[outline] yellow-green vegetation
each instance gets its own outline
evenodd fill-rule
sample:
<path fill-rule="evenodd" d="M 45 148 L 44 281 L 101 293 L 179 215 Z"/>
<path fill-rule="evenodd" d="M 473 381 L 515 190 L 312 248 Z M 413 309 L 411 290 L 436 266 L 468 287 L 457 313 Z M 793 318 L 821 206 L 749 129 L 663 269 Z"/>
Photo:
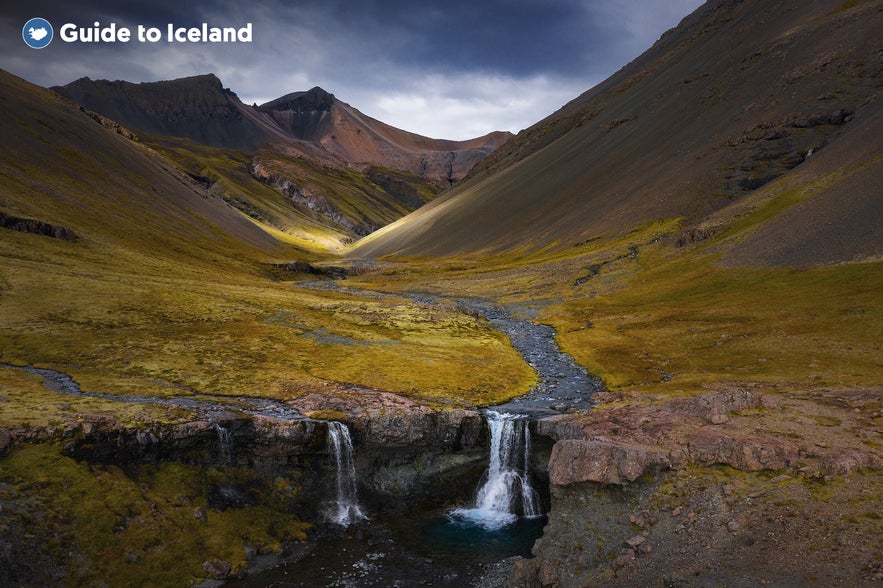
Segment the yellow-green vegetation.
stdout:
<path fill-rule="evenodd" d="M 756 381 L 774 384 L 808 386 L 865 386 L 878 384 L 883 376 L 880 358 L 879 286 L 883 281 L 883 267 L 875 263 L 822 267 L 803 270 L 762 268 L 717 268 L 712 259 L 667 261 L 658 256 L 647 256 L 643 270 L 621 291 L 589 300 L 574 301 L 548 311 L 544 317 L 559 329 L 561 345 L 613 387 L 644 385 L 671 378 L 670 388 L 722 381 Z"/>
<path fill-rule="evenodd" d="M 526 391 L 534 375 L 505 339 L 485 322 L 451 308 L 433 308 L 403 299 L 378 299 L 333 291 L 317 291 L 278 281 L 265 269 L 268 263 L 323 260 L 319 244 L 329 233 L 311 234 L 301 226 L 300 237 L 279 238 L 283 233 L 229 205 L 219 194 L 207 192 L 152 149 L 115 134 L 57 96 L 7 74 L 0 74 L 0 97 L 8 102 L 8 124 L 3 126 L 4 157 L 0 163 L 0 210 L 68 227 L 81 238 L 76 243 L 2 228 L 0 237 L 0 362 L 51 368 L 70 374 L 86 391 L 159 395 L 199 393 L 286 398 L 343 384 L 403 393 L 420 400 L 469 405 L 488 404 Z M 247 159 L 240 153 L 169 142 L 166 151 L 183 159 L 180 166 L 204 174 L 293 221 L 289 231 L 306 217 L 294 218 L 281 193 L 249 176 Z"/>
<path fill-rule="evenodd" d="M 337 410 L 318 410 L 305 413 L 309 418 L 316 419 L 336 421 L 340 421 L 346 419 L 346 414 Z"/>
<path fill-rule="evenodd" d="M 147 404 L 134 404 L 83 396 L 73 396 L 48 390 L 43 384 L 41 376 L 20 370 L 0 367 L 0 427 L 15 428 L 19 427 L 38 428 L 54 427 L 76 421 L 80 415 L 96 415 L 116 419 L 124 426 L 136 426 L 140 424 L 177 422 L 194 419 L 193 415 L 186 410 L 165 408 Z"/>
<path fill-rule="evenodd" d="M 21 446 L 3 459 L 0 471 L 0 501 L 24 495 L 33 500 L 32 507 L 42 514 L 29 516 L 18 509 L 4 515 L 3 524 L 7 529 L 18 526 L 21 533 L 46 534 L 53 539 L 41 546 L 68 568 L 67 585 L 95 585 L 100 582 L 113 586 L 178 586 L 207 576 L 202 562 L 219 561 L 231 563 L 234 573 L 246 564 L 246 546 L 266 551 L 279 549 L 283 541 L 302 541 L 309 526 L 295 519 L 285 508 L 286 502 L 298 492 L 291 480 L 280 477 L 265 488 L 260 506 L 216 510 L 207 507 L 206 489 L 212 484 L 235 474 L 172 462 L 137 466 L 134 472 L 126 473 L 116 466 L 80 463 L 61 454 L 57 446 L 50 444 Z"/>
<path fill-rule="evenodd" d="M 262 225 L 280 231 L 297 245 L 317 250 L 335 250 L 353 238 L 353 231 L 363 232 L 388 224 L 432 199 L 439 190 L 428 181 L 412 173 L 387 169 L 377 166 L 361 171 L 332 162 L 321 164 L 292 147 L 268 145 L 252 155 L 233 150 L 210 147 L 182 138 L 150 135 L 143 138 L 152 146 L 175 162 L 190 174 L 209 186 L 212 192 Z"/>
<path fill-rule="evenodd" d="M 322 251 L 337 249 L 348 237 L 340 227 L 335 228 L 312 217 L 297 208 L 286 195 L 279 190 L 258 180 L 248 172 L 253 157 L 240 151 L 210 147 L 183 138 L 159 136 L 146 136 L 145 140 L 161 153 L 177 163 L 184 170 L 211 186 L 210 190 L 261 225 L 279 231 L 273 235 L 309 250 Z"/>
<path fill-rule="evenodd" d="M 417 399 L 473 404 L 486 404 L 526 391 L 534 376 L 503 336 L 478 319 L 449 309 L 420 305 L 404 299 L 374 300 L 343 293 L 308 290 L 255 275 L 178 268 L 168 260 L 165 273 L 138 274 L 111 267 L 95 268 L 81 259 L 74 268 L 7 258 L 0 315 L 4 328 L 0 336 L 3 361 L 20 365 L 32 364 L 70 373 L 86 391 L 176 396 L 189 390 L 209 394 L 259 396 L 284 399 L 328 385 L 342 383 L 407 394 Z M 40 246 L 40 237 L 15 234 Z"/>
<path fill-rule="evenodd" d="M 488 259 L 411 260 L 398 266 L 381 267 L 358 278 L 363 287 L 400 291 L 415 288 L 465 296 L 491 296 L 515 309 L 539 309 L 538 319 L 557 328 L 559 345 L 612 389 L 639 387 L 643 390 L 679 394 L 706 384 L 739 381 L 790 387 L 868 387 L 883 382 L 883 367 L 879 360 L 883 331 L 879 293 L 883 284 L 883 264 L 873 261 L 799 269 L 775 267 L 726 267 L 719 263 L 721 252 L 747 231 L 769 219 L 771 205 L 780 211 L 803 199 L 790 190 L 782 193 L 787 202 L 773 201 L 754 213 L 737 217 L 730 229 L 721 232 L 703 245 L 689 249 L 674 246 L 679 224 L 677 220 L 645 224 L 622 236 L 594 240 L 569 249 L 555 249 L 529 254 L 512 253 Z"/>

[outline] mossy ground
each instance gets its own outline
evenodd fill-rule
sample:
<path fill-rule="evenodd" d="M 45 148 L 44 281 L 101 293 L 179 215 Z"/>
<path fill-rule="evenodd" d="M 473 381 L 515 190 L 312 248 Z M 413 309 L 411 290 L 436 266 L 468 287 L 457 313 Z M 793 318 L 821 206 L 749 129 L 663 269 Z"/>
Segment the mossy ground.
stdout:
<path fill-rule="evenodd" d="M 21 496 L 29 497 L 27 509 L 12 508 L 2 521 L 3 530 L 9 533 L 36 533 L 39 529 L 27 527 L 37 521 L 51 529 L 53 540 L 41 546 L 52 559 L 67 567 L 67 585 L 154 586 L 180 586 L 207 576 L 202 562 L 220 561 L 231 563 L 234 573 L 246 565 L 246 546 L 259 551 L 278 550 L 283 542 L 304 540 L 309 526 L 300 522 L 285 508 L 286 500 L 298 490 L 289 480 L 279 477 L 260 506 L 215 510 L 207 506 L 206 488 L 211 481 L 229 476 L 230 472 L 172 462 L 138 466 L 135 472 L 127 473 L 113 465 L 87 464 L 64 456 L 55 444 L 24 445 L 3 459 L 0 475 L 0 500 L 14 505 Z"/>
<path fill-rule="evenodd" d="M 284 400 L 303 394 L 350 386 L 398 392 L 424 404 L 491 405 L 527 391 L 535 376 L 501 334 L 452 305 L 422 305 L 409 300 L 309 289 L 275 280 L 262 269 L 269 263 L 323 259 L 323 251 L 340 243 L 341 234 L 292 216 L 279 194 L 248 176 L 243 155 L 206 150 L 183 164 L 223 182 L 219 189 L 245 194 L 268 215 L 246 221 L 217 195 L 207 194 L 144 146 L 132 146 L 49 93 L 36 93 L 22 82 L 12 86 L 0 174 L 0 205 L 10 212 L 71 227 L 82 239 L 75 243 L 0 229 L 0 362 L 53 368 L 72 375 L 85 390 L 111 394 L 264 396 Z M 883 376 L 880 359 L 882 266 L 877 260 L 807 269 L 727 267 L 719 261 L 728 244 L 812 194 L 797 187 L 737 218 L 704 245 L 676 248 L 679 219 L 660 220 L 617 235 L 603 235 L 576 246 L 439 260 L 420 259 L 380 263 L 350 283 L 372 289 L 490 298 L 557 328 L 560 345 L 613 389 L 631 389 L 630 403 L 701 392 L 703 386 L 732 381 L 759 383 L 788 393 L 823 388 L 880 388 Z M 201 562 L 215 557 L 241 566 L 245 542 L 273 548 L 284 537 L 299 538 L 303 527 L 287 518 L 280 536 L 273 502 L 288 493 L 283 481 L 278 498 L 269 492 L 265 506 L 208 513 L 206 523 L 192 515 L 206 500 L 199 489 L 212 472 L 175 463 L 144 467 L 136 474 L 70 460 L 53 445 L 20 446 L 0 462 L 3 483 L 31 497 L 48 516 L 41 524 L 60 538 L 50 549 L 77 544 L 85 559 L 70 564 L 72 578 L 124 586 L 134 577 L 163 584 L 199 576 Z M 86 398 L 63 399 L 42 389 L 35 377 L 5 368 L 0 393 L 0 426 L 39 427 L 82 414 L 114 412 L 124 420 L 187 418 L 158 409 Z M 167 146 L 180 156 L 180 145 Z"/>
<path fill-rule="evenodd" d="M 642 225 L 623 237 L 596 240 L 570 249 L 500 256 L 495 259 L 414 260 L 401 266 L 381 267 L 358 278 L 363 286 L 398 291 L 413 288 L 459 296 L 494 297 L 499 303 L 557 328 L 559 345 L 613 389 L 640 388 L 648 394 L 679 394 L 718 382 L 744 381 L 794 389 L 877 387 L 883 380 L 883 365 L 880 360 L 883 325 L 879 293 L 883 287 L 883 263 L 872 261 L 805 268 L 759 267 L 726 267 L 718 262 L 727 242 L 754 226 L 739 218 L 740 230 L 730 230 L 696 248 L 677 248 L 678 220 Z"/>
<path fill-rule="evenodd" d="M 23 258 L 5 258 L 0 313 L 4 327 L 0 337 L 3 362 L 54 368 L 72 375 L 85 390 L 98 392 L 173 395 L 195 392 L 225 395 L 266 396 L 282 400 L 329 385 L 345 384 L 396 392 L 423 399 L 467 404 L 486 404 L 525 391 L 533 374 L 502 336 L 480 320 L 448 308 L 422 305 L 403 299 L 380 301 L 339 292 L 317 292 L 289 283 L 274 282 L 255 268 L 242 273 L 243 268 L 177 267 L 173 261 L 152 260 L 166 271 L 139 268 L 135 270 L 95 263 L 41 263 L 36 252 L 26 252 Z M 38 236 L 14 234 L 15 238 L 40 244 Z"/>

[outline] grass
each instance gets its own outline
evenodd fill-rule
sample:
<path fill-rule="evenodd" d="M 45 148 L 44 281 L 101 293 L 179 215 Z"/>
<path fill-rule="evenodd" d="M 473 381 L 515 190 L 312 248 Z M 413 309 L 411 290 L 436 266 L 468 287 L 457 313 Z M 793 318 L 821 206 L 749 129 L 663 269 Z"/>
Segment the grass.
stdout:
<path fill-rule="evenodd" d="M 105 585 L 178 586 L 207 576 L 201 565 L 206 561 L 223 561 L 231 563 L 234 573 L 246 564 L 246 545 L 262 551 L 279 550 L 281 542 L 303 540 L 309 525 L 300 522 L 282 507 L 295 490 L 291 481 L 280 476 L 269 490 L 265 505 L 220 511 L 207 508 L 206 491 L 208 483 L 231 474 L 175 462 L 139 466 L 134 478 L 115 466 L 80 463 L 61 454 L 54 444 L 21 446 L 5 458 L 0 473 L 0 499 L 8 500 L 20 493 L 25 494 L 42 513 L 40 521 L 51 530 L 55 539 L 40 547 L 51 552 L 68 567 L 68 581 L 77 585 Z M 4 525 L 11 527 L 33 523 L 19 508 L 4 517 Z"/>
<path fill-rule="evenodd" d="M 193 415 L 186 411 L 169 409 L 141 404 L 124 403 L 96 398 L 72 396 L 51 391 L 45 388 L 39 375 L 8 368 L 0 368 L 0 427 L 13 428 L 23 427 L 44 429 L 48 427 L 62 428 L 68 423 L 75 422 L 83 415 L 98 415 L 118 420 L 125 426 L 159 422 L 178 422 L 192 419 Z"/>
<path fill-rule="evenodd" d="M 0 362 L 47 367 L 71 374 L 85 390 L 112 394 L 261 396 L 285 400 L 307 393 L 337 393 L 351 386 L 399 393 L 431 406 L 485 406 L 525 393 L 536 377 L 502 335 L 453 304 L 422 305 L 402 297 L 309 289 L 268 274 L 266 264 L 296 260 L 329 261 L 325 251 L 343 242 L 343 232 L 325 229 L 248 174 L 245 155 L 169 142 L 161 147 L 182 167 L 216 181 L 216 194 L 206 195 L 147 148 L 125 142 L 43 93 L 15 102 L 3 132 L 17 131 L 0 166 L 0 207 L 20 215 L 70 226 L 82 239 L 77 244 L 0 229 Z M 672 245 L 681 220 L 663 219 L 565 248 L 559 244 L 541 250 L 379 263 L 348 284 L 392 292 L 417 291 L 497 300 L 515 312 L 555 326 L 560 345 L 611 388 L 636 390 L 629 398 L 656 398 L 695 393 L 720 382 L 757 382 L 777 389 L 878 388 L 881 381 L 881 262 L 867 262 L 803 269 L 722 266 L 717 261 L 729 244 L 813 194 L 820 186 L 790 189 L 735 218 L 704 245 L 680 249 Z M 59 538 L 49 549 L 75 543 L 90 563 L 72 571 L 75 584 L 152 582 L 162 586 L 201 577 L 201 562 L 216 559 L 243 566 L 245 543 L 275 549 L 281 540 L 302 538 L 304 526 L 279 512 L 297 485 L 283 477 L 266 492 L 262 507 L 208 511 L 203 522 L 192 513 L 206 505 L 204 486 L 226 473 L 175 463 L 139 467 L 137 472 L 75 462 L 51 445 L 21 446 L 1 461 L 0 481 L 33 497 Z M 56 427 L 87 414 L 112 415 L 127 424 L 190 418 L 186 413 L 88 398 L 65 397 L 46 390 L 35 375 L 0 368 L 0 427 Z M 41 143 L 44 132 L 32 120 L 41 120 L 54 132 L 53 143 Z M 838 423 L 821 413 L 811 418 L 828 430 Z M 346 192 L 340 202 L 355 207 L 357 194 Z M 335 181 L 352 189 L 353 178 L 343 175 Z M 333 419 L 338 413 L 320 410 L 315 415 Z M 283 166 L 279 153 L 264 156 Z M 238 212 L 225 204 L 238 197 Z"/>
<path fill-rule="evenodd" d="M 229 149 L 213 148 L 177 137 L 145 136 L 148 143 L 183 169 L 212 183 L 211 191 L 262 225 L 280 232 L 301 246 L 317 251 L 335 251 L 362 233 L 392 222 L 434 197 L 439 189 L 415 174 L 376 167 L 365 171 L 329 164 L 323 165 L 306 158 L 297 151 L 279 146 L 266 146 L 253 155 Z M 389 184 L 412 196 L 405 198 L 392 194 L 377 184 L 371 177 L 389 179 Z M 297 190 L 299 197 L 292 197 L 270 184 L 272 178 L 278 178 Z M 254 166 L 259 170 L 259 174 L 250 171 Z M 256 175 L 262 176 L 264 181 L 257 179 Z"/>
<path fill-rule="evenodd" d="M 801 269 L 768 267 L 724 267 L 716 261 L 732 242 L 810 195 L 792 187 L 751 214 L 734 217 L 732 225 L 698 248 L 681 249 L 672 245 L 679 226 L 677 219 L 644 224 L 621 236 L 593 240 L 574 248 L 553 250 L 527 255 L 512 253 L 487 259 L 412 260 L 397 266 L 381 267 L 357 278 L 364 287 L 399 291 L 413 288 L 463 296 L 493 297 L 514 311 L 526 313 L 557 328 L 559 345 L 612 389 L 640 388 L 644 393 L 680 394 L 719 382 L 752 382 L 790 388 L 875 387 L 883 380 L 883 364 L 879 361 L 883 327 L 879 294 L 883 281 L 883 264 L 873 261 Z"/>
<path fill-rule="evenodd" d="M 75 272 L 67 267 L 7 258 L 4 291 L 0 306 L 2 360 L 10 364 L 47 366 L 70 374 L 88 391 L 158 395 L 179 394 L 186 388 L 209 394 L 259 396 L 283 399 L 330 384 L 348 384 L 407 394 L 419 400 L 452 402 L 467 405 L 490 403 L 524 391 L 534 375 L 504 338 L 482 321 L 449 308 L 423 306 L 401 298 L 393 303 L 340 293 L 311 291 L 255 275 L 187 270 L 184 274 L 169 263 L 166 275 L 139 275 L 79 263 Z M 20 239 L 39 239 L 22 234 Z"/>
<path fill-rule="evenodd" d="M 750 268 L 730 269 L 716 267 L 711 258 L 703 262 L 661 261 L 632 280 L 628 288 L 590 301 L 572 301 L 547 312 L 543 317 L 559 329 L 561 345 L 614 388 L 660 383 L 666 373 L 673 379 L 668 387 L 692 386 L 718 381 L 752 381 L 809 386 L 874 386 L 883 378 L 879 355 L 881 328 L 877 296 L 883 275 L 881 264 L 856 264 L 799 270 Z"/>

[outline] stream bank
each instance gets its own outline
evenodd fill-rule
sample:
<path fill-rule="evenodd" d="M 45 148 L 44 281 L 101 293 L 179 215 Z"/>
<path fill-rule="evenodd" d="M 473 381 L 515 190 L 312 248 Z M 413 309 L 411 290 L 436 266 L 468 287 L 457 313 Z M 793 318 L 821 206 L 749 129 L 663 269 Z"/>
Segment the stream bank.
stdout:
<path fill-rule="evenodd" d="M 285 547 L 278 555 L 251 548 L 248 566 L 253 572 L 292 559 L 305 561 L 333 545 L 353 540 L 368 550 L 383 543 L 386 563 L 400 561 L 399 569 L 419 570 L 426 561 L 424 580 L 435 578 L 435 569 L 447 558 L 449 569 L 446 582 L 462 585 L 484 577 L 487 585 L 497 585 L 515 556 L 527 556 L 535 538 L 542 532 L 543 517 L 519 522 L 505 533 L 452 532 L 445 513 L 452 507 L 470 504 L 488 464 L 488 427 L 483 414 L 472 409 L 433 410 L 398 395 L 349 387 L 339 396 L 307 395 L 285 403 L 263 399 L 215 397 L 184 389 L 181 395 L 156 396 L 113 395 L 83 390 L 71 376 L 51 369 L 3 365 L 7 369 L 23 370 L 40 376 L 46 388 L 60 394 L 94 398 L 106 401 L 160 406 L 193 414 L 183 422 L 124 424 L 111 416 L 85 415 L 47 428 L 0 431 L 5 435 L 4 452 L 21 443 L 60 442 L 64 454 L 82 463 L 118 466 L 135 478 L 141 465 L 177 462 L 213 472 L 202 493 L 207 496 L 210 509 L 246 509 L 273 495 L 282 475 L 288 488 L 297 488 L 297 497 L 287 496 L 284 507 L 319 529 L 305 545 Z M 538 373 L 538 384 L 519 403 L 505 405 L 502 410 L 537 416 L 588 407 L 596 383 L 557 348 L 551 328 L 515 319 L 485 301 L 456 301 L 466 312 L 483 315 L 494 327 L 504 332 Z M 352 531 L 327 526 L 323 504 L 329 503 L 328 481 L 334 479 L 327 421 L 304 416 L 322 412 L 337 414 L 351 431 L 359 496 L 369 520 L 352 525 Z M 536 480 L 543 513 L 549 509 L 547 464 L 552 444 L 538 438 L 522 475 Z M 212 582 L 227 580 L 241 571 L 231 564 L 205 565 Z M 446 544 L 447 555 L 432 555 L 434 542 Z M 416 301 L 430 305 L 439 301 L 415 296 Z M 377 561 L 359 564 L 380 570 Z M 403 521 L 421 520 L 413 529 Z M 480 547 L 479 557 L 464 556 Z"/>

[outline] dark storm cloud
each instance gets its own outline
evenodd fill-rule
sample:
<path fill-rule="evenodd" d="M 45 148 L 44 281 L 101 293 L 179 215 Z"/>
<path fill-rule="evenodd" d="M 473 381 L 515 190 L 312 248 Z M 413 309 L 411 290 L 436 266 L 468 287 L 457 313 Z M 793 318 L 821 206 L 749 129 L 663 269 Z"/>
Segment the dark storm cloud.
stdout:
<path fill-rule="evenodd" d="M 413 0 L 268 0 L 251 2 L 163 0 L 147 3 L 94 0 L 90 2 L 35 0 L 4 9 L 0 16 L 0 67 L 45 86 L 67 83 L 80 77 L 151 81 L 214 72 L 246 102 L 261 102 L 318 84 L 368 114 L 402 128 L 439 137 L 464 138 L 497 129 L 517 131 L 547 115 L 578 94 L 604 79 L 653 43 L 665 31 L 700 4 L 700 0 L 454 0 L 421 3 Z M 31 50 L 21 40 L 21 26 L 32 16 L 43 16 L 58 26 L 68 21 L 85 27 L 97 21 L 125 26 L 194 26 L 206 21 L 211 26 L 239 26 L 253 22 L 253 43 L 235 45 L 187 44 L 74 44 L 55 41 L 44 50 Z"/>

